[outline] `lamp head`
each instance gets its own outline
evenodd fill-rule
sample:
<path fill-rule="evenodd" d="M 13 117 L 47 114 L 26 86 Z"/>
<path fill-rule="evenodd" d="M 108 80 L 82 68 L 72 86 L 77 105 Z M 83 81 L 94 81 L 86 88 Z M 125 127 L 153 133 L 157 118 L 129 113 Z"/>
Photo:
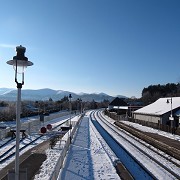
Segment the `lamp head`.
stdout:
<path fill-rule="evenodd" d="M 19 46 L 17 46 L 16 49 L 17 55 L 13 57 L 13 60 L 11 60 L 7 61 L 7 64 L 12 65 L 13 65 L 14 70 L 18 73 L 20 74 L 24 73 L 24 72 L 27 67 L 28 66 L 32 66 L 33 64 L 30 60 L 29 62 L 27 57 L 25 57 L 25 54 L 26 48 L 21 45 Z"/>

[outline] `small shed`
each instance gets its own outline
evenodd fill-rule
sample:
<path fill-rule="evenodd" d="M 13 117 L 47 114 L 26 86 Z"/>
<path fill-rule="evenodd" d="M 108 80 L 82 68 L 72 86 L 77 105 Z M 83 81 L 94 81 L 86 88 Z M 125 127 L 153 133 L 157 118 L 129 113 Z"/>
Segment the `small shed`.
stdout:
<path fill-rule="evenodd" d="M 165 98 L 161 98 L 149 105 L 139 109 L 133 112 L 133 118 L 139 120 L 146 121 L 154 123 L 162 124 L 166 125 L 170 125 L 170 120 L 169 118 L 171 114 L 171 111 L 173 117 L 177 116 L 180 109 L 180 97 L 169 97 Z M 175 118 L 174 121 L 175 126 L 178 126 L 177 118 Z"/>

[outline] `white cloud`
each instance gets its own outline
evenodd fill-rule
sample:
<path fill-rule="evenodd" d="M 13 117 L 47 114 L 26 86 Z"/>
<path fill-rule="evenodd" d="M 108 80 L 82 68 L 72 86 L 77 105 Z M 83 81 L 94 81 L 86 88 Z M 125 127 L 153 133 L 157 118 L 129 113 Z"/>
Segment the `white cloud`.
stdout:
<path fill-rule="evenodd" d="M 9 44 L 0 44 L 0 47 L 3 48 L 8 48 L 15 49 L 17 45 Z"/>

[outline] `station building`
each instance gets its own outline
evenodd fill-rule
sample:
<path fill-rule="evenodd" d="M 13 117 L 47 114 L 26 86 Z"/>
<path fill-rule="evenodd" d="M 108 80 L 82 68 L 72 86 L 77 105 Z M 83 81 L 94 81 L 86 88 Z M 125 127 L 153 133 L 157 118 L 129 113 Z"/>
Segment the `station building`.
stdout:
<path fill-rule="evenodd" d="M 172 120 L 175 127 L 179 127 L 180 125 L 180 97 L 168 97 L 166 98 L 161 98 L 156 101 L 155 102 L 137 110 L 133 112 L 133 118 L 137 120 L 147 121 L 150 122 L 165 125 L 171 125 Z M 170 117 L 171 115 L 172 112 L 172 118 Z"/>
<path fill-rule="evenodd" d="M 117 97 L 109 104 L 108 109 L 110 112 L 115 112 L 119 115 L 123 114 L 127 114 L 128 106 L 128 104 L 123 100 L 125 99 Z"/>

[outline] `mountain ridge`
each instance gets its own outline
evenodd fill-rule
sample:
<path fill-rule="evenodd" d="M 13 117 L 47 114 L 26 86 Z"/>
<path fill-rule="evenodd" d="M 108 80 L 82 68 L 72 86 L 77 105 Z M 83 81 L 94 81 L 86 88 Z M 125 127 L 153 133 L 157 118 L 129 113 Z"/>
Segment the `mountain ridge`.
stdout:
<path fill-rule="evenodd" d="M 61 99 L 65 96 L 69 96 L 70 93 L 72 96 L 72 100 L 75 100 L 81 97 L 82 101 L 95 101 L 100 102 L 104 100 L 107 100 L 112 101 L 115 97 L 128 98 L 122 95 L 112 96 L 102 92 L 100 93 L 86 93 L 82 92 L 80 93 L 76 93 L 68 91 L 60 90 L 56 90 L 48 88 L 43 88 L 41 89 L 35 89 L 37 90 L 31 89 L 22 89 L 21 94 L 21 99 L 24 100 L 33 100 L 31 101 L 41 100 L 45 101 L 46 100 L 53 99 L 53 101 L 56 101 Z M 17 91 L 16 89 L 8 88 L 0 88 L 0 100 L 15 101 L 16 101 L 17 97 Z"/>

